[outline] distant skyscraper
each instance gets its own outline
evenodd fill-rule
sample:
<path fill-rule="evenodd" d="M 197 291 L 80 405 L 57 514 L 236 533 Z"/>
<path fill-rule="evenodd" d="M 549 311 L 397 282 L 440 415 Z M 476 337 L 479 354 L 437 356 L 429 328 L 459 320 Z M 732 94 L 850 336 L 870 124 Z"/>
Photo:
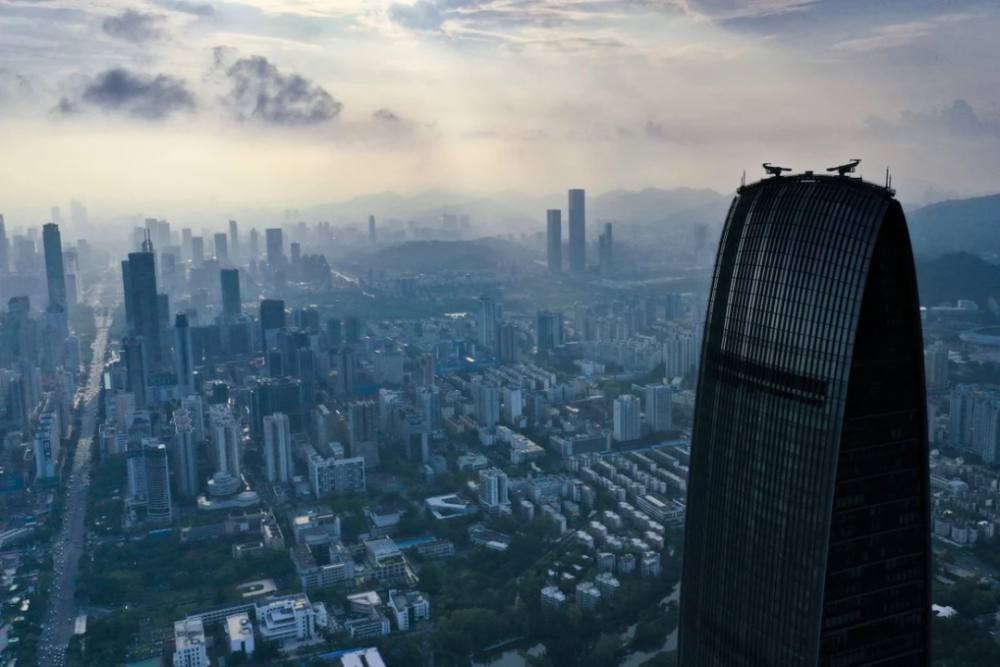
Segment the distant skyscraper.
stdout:
<path fill-rule="evenodd" d="M 149 521 L 160 523 L 170 523 L 172 519 L 172 503 L 169 479 L 169 464 L 166 445 L 158 443 L 144 446 L 147 517 Z"/>
<path fill-rule="evenodd" d="M 265 350 L 273 345 L 274 333 L 271 334 L 271 340 L 269 340 L 269 332 L 274 332 L 285 327 L 285 304 L 283 300 L 275 299 L 265 299 L 260 302 L 260 313 L 259 317 L 261 325 L 262 343 Z"/>
<path fill-rule="evenodd" d="M 241 314 L 240 274 L 238 269 L 221 269 L 220 274 L 224 319 L 230 323 L 236 320 Z"/>
<path fill-rule="evenodd" d="M 710 293 L 693 420 L 680 617 L 679 662 L 682 667 L 766 665 L 799 666 L 927 666 L 930 661 L 930 519 L 926 405 L 917 283 L 905 216 L 892 191 L 851 177 L 806 174 L 783 176 L 740 187 L 725 222 Z"/>
<path fill-rule="evenodd" d="M 202 236 L 191 236 L 191 259 L 193 268 L 202 268 L 204 265 L 204 240 Z"/>
<path fill-rule="evenodd" d="M 495 382 L 487 380 L 473 383 L 471 387 L 474 401 L 474 410 L 478 426 L 488 429 L 494 428 L 500 419 L 500 388 Z"/>
<path fill-rule="evenodd" d="M 259 235 L 256 228 L 252 228 L 250 234 L 250 259 L 255 261 L 255 260 L 259 259 Z"/>
<path fill-rule="evenodd" d="M 194 378 L 194 362 L 190 328 L 188 324 L 188 319 L 186 313 L 176 313 L 174 332 L 175 336 L 174 346 L 175 354 L 175 370 L 177 375 L 178 389 L 181 396 L 188 396 L 195 393 Z"/>
<path fill-rule="evenodd" d="M 282 266 L 284 261 L 283 231 L 279 228 L 271 228 L 265 230 L 266 239 L 267 262 L 270 267 L 274 268 Z"/>
<path fill-rule="evenodd" d="M 10 269 L 10 244 L 6 232 L 3 215 L 0 213 L 0 274 L 8 273 Z"/>
<path fill-rule="evenodd" d="M 656 385 L 648 385 L 645 390 L 645 406 L 646 424 L 653 432 L 665 432 L 673 429 L 672 414 L 672 403 L 673 389 L 668 385 L 660 384 Z"/>
<path fill-rule="evenodd" d="M 272 482 L 289 482 L 293 473 L 291 457 L 291 432 L 288 417 L 281 412 L 263 418 L 264 439 L 264 454 L 267 479 Z"/>
<path fill-rule="evenodd" d="M 477 328 L 477 338 L 479 343 L 492 349 L 495 344 L 497 326 L 500 316 L 500 306 L 491 298 L 486 295 L 479 297 L 479 307 L 476 318 Z"/>
<path fill-rule="evenodd" d="M 345 320 L 344 326 L 345 332 L 345 340 L 348 345 L 354 345 L 359 343 L 363 335 L 363 326 L 361 320 L 355 316 L 348 316 Z"/>
<path fill-rule="evenodd" d="M 215 448 L 214 460 L 217 472 L 227 472 L 235 478 L 239 480 L 241 472 L 241 466 L 239 446 L 239 428 L 228 406 L 221 404 L 212 406 L 210 412 L 210 418 L 212 437 Z"/>
<path fill-rule="evenodd" d="M 301 258 L 301 244 L 298 242 L 292 242 L 290 245 L 290 263 L 293 270 L 297 270 L 300 268 Z"/>
<path fill-rule="evenodd" d="M 134 334 L 143 337 L 146 348 L 146 357 L 151 370 L 158 367 L 161 359 L 161 328 L 157 295 L 156 270 L 152 243 L 147 239 L 143 244 L 143 251 L 129 254 L 127 271 L 123 267 L 124 297 L 129 305 L 127 310 L 131 311 L 132 327 Z"/>
<path fill-rule="evenodd" d="M 641 435 L 641 420 L 639 399 L 634 396 L 626 394 L 616 399 L 613 404 L 613 438 L 619 442 L 626 442 L 638 440 Z"/>
<path fill-rule="evenodd" d="M 585 213 L 585 191 L 581 189 L 570 189 L 568 195 L 569 256 L 569 271 L 576 273 L 583 273 L 586 269 L 586 236 Z"/>
<path fill-rule="evenodd" d="M 536 316 L 537 351 L 541 354 L 548 353 L 565 344 L 564 314 L 547 311 L 539 311 Z"/>
<path fill-rule="evenodd" d="M 351 447 L 360 442 L 373 442 L 378 440 L 378 404 L 373 401 L 351 402 L 348 409 L 348 423 Z M 357 455 L 352 451 L 352 456 Z"/>
<path fill-rule="evenodd" d="M 229 243 L 230 257 L 233 262 L 237 263 L 240 256 L 239 239 L 238 224 L 236 220 L 229 220 Z"/>
<path fill-rule="evenodd" d="M 182 495 L 189 498 L 196 496 L 199 488 L 197 469 L 197 445 L 199 441 L 196 437 L 191 413 L 185 407 L 179 407 L 173 414 L 174 435 L 173 444 L 176 463 L 175 467 L 178 481 L 178 487 Z"/>
<path fill-rule="evenodd" d="M 214 236 L 215 252 L 215 256 L 220 266 L 228 266 L 230 262 L 228 248 L 228 237 L 226 233 L 216 233 Z"/>
<path fill-rule="evenodd" d="M 562 238 L 561 211 L 557 209 L 551 209 L 547 211 L 547 260 L 549 271 L 557 273 L 562 271 Z"/>
<path fill-rule="evenodd" d="M 62 312 L 67 312 L 67 296 L 63 254 L 60 230 L 57 224 L 48 223 L 43 226 L 43 242 L 45 261 L 45 267 L 48 290 L 49 308 L 57 308 Z"/>
<path fill-rule="evenodd" d="M 121 345 L 123 358 L 126 370 L 126 389 L 135 396 L 135 404 L 141 408 L 145 408 L 147 404 L 147 358 L 145 342 L 139 337 L 130 337 L 123 338 Z"/>
<path fill-rule="evenodd" d="M 613 244 L 612 223 L 609 222 L 605 224 L 605 232 L 599 236 L 599 264 L 602 277 L 612 274 L 613 262 Z"/>
<path fill-rule="evenodd" d="M 50 209 L 50 221 L 58 225 L 62 224 L 61 211 L 59 206 L 52 206 Z"/>
<path fill-rule="evenodd" d="M 376 223 L 374 215 L 370 215 L 369 218 L 368 228 L 369 236 L 369 242 L 374 245 L 376 242 Z"/>
<path fill-rule="evenodd" d="M 517 328 L 513 322 L 499 322 L 497 326 L 496 343 L 496 356 L 501 362 L 508 363 L 514 363 L 518 361 L 520 352 L 518 344 L 517 333 Z"/>

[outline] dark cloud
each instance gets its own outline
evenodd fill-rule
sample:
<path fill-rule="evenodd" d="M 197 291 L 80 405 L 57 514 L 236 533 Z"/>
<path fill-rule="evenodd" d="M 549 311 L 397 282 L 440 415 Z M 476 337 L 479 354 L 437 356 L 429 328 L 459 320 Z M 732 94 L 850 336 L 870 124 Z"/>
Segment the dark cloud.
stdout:
<path fill-rule="evenodd" d="M 91 79 L 84 79 L 82 87 L 75 95 L 63 97 L 53 111 L 64 116 L 90 108 L 110 113 L 121 113 L 134 117 L 149 120 L 161 120 L 178 111 L 193 111 L 196 106 L 194 97 L 184 80 L 163 74 L 152 76 L 134 73 L 122 68 L 115 68 L 106 71 Z"/>
<path fill-rule="evenodd" d="M 393 123 L 397 123 L 401 120 L 399 116 L 390 110 L 385 108 L 375 110 L 372 115 L 373 118 L 379 121 Z"/>
<path fill-rule="evenodd" d="M 229 89 L 222 98 L 223 103 L 240 121 L 255 120 L 276 125 L 314 125 L 331 121 L 339 115 L 344 105 L 335 99 L 322 87 L 295 73 L 283 73 L 267 59 L 258 55 L 232 60 L 235 51 L 226 47 L 216 47 L 214 72 Z"/>
<path fill-rule="evenodd" d="M 874 137 L 893 138 L 917 132 L 947 135 L 953 137 L 979 139 L 992 137 L 1000 139 L 1000 119 L 989 119 L 979 116 L 965 99 L 957 99 L 941 109 L 935 109 L 931 111 L 917 111 L 907 110 L 902 112 L 898 121 L 890 121 L 871 115 L 866 121 L 866 132 Z"/>
<path fill-rule="evenodd" d="M 142 13 L 128 8 L 121 14 L 105 18 L 102 24 L 102 29 L 104 33 L 112 37 L 139 44 L 160 39 L 166 34 L 164 29 L 165 17 L 157 14 Z"/>
<path fill-rule="evenodd" d="M 186 0 L 154 0 L 156 5 L 175 11 L 205 18 L 215 16 L 215 9 L 212 5 L 208 4 L 189 2 Z"/>

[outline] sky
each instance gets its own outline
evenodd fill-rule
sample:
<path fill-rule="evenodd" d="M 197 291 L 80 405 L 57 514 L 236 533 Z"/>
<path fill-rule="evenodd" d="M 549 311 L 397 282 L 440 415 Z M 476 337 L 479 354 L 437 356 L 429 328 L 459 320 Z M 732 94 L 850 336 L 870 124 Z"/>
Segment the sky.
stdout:
<path fill-rule="evenodd" d="M 880 182 L 889 166 L 902 198 L 916 201 L 1000 190 L 1000 70 L 995 43 L 1000 29 L 1000 3 L 912 0 L 254 0 L 221 3 L 198 0 L 0 0 L 0 211 L 43 222 L 49 207 L 79 197 L 93 212 L 211 210 L 251 207 L 299 208 L 387 190 L 409 193 L 435 187 L 542 194 L 581 186 L 591 191 L 688 186 L 732 192 L 744 171 L 755 180 L 764 161 L 817 170 L 860 157 L 865 177 Z"/>

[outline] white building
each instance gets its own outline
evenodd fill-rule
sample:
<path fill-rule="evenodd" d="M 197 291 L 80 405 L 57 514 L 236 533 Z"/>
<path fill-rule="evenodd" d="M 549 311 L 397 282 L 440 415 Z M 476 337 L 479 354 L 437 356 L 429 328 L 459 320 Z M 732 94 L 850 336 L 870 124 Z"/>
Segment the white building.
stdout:
<path fill-rule="evenodd" d="M 641 434 L 640 429 L 641 422 L 640 415 L 640 401 L 633 395 L 623 395 L 615 400 L 613 406 L 613 438 L 619 442 L 625 442 L 638 440 Z"/>
<path fill-rule="evenodd" d="M 505 506 L 509 506 L 508 487 L 508 479 L 506 474 L 498 468 L 488 468 L 479 472 L 479 501 L 488 510 L 497 510 Z"/>
<path fill-rule="evenodd" d="M 398 631 L 409 631 L 412 622 L 430 619 L 430 600 L 423 592 L 411 591 L 406 593 L 389 590 L 389 608 L 392 610 Z"/>
<path fill-rule="evenodd" d="M 565 606 L 566 596 L 555 586 L 548 586 L 541 589 L 541 604 L 543 608 L 557 609 L 561 609 Z"/>
<path fill-rule="evenodd" d="M 43 413 L 40 417 L 34 439 L 34 449 L 36 469 L 36 475 L 37 479 L 57 477 L 59 473 L 59 458 L 61 446 L 60 439 L 60 421 L 57 411 Z"/>
<path fill-rule="evenodd" d="M 207 667 L 209 663 L 206 649 L 204 627 L 201 618 L 190 618 L 183 620 L 174 623 L 175 641 L 175 651 L 173 659 L 173 667 Z"/>
<path fill-rule="evenodd" d="M 331 494 L 338 494 L 356 490 L 365 491 L 365 475 L 366 465 L 364 457 L 358 456 L 351 458 L 329 458 L 321 456 L 312 445 L 305 443 L 301 449 L 307 462 L 310 485 L 314 495 L 318 498 L 322 498 Z"/>
<path fill-rule="evenodd" d="M 652 431 L 663 432 L 672 430 L 672 403 L 673 389 L 668 385 L 648 385 L 645 390 L 645 406 L 646 424 Z"/>
<path fill-rule="evenodd" d="M 226 618 L 226 630 L 230 648 L 230 652 L 243 652 L 248 656 L 253 655 L 255 648 L 253 627 L 251 622 L 247 613 L 240 613 Z"/>
<path fill-rule="evenodd" d="M 340 660 L 341 667 L 385 667 L 385 664 L 377 648 L 366 648 L 343 655 Z"/>
<path fill-rule="evenodd" d="M 505 387 L 503 390 L 503 413 L 504 421 L 510 424 L 514 424 L 519 421 L 522 415 L 522 391 L 520 387 L 515 388 Z"/>
<path fill-rule="evenodd" d="M 239 432 L 239 428 L 227 405 L 213 405 L 210 410 L 210 418 L 212 437 L 215 448 L 215 464 L 218 472 L 229 472 L 234 478 L 240 479 Z"/>
<path fill-rule="evenodd" d="M 287 415 L 279 412 L 263 417 L 264 443 L 264 454 L 267 478 L 270 482 L 289 482 L 293 472 L 291 457 L 291 438 L 290 423 Z"/>
<path fill-rule="evenodd" d="M 471 382 L 471 387 L 473 396 L 475 417 L 479 426 L 485 428 L 490 429 L 496 426 L 500 419 L 500 389 L 494 382 L 490 381 Z"/>
<path fill-rule="evenodd" d="M 271 602 L 257 603 L 256 608 L 256 617 L 261 638 L 266 641 L 293 640 L 300 640 L 312 638 L 316 633 L 316 613 L 308 598 L 304 595 L 295 595 L 288 598 Z"/>

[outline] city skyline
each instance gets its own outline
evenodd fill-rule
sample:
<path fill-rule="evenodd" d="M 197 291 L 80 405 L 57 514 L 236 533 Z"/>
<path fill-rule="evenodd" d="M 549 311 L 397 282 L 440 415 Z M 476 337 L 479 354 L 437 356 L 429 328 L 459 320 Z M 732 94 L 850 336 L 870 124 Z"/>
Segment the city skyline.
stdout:
<path fill-rule="evenodd" d="M 692 186 L 724 190 L 739 172 L 771 158 L 796 165 L 817 163 L 834 152 L 864 153 L 869 165 L 898 170 L 904 200 L 919 199 L 930 186 L 965 195 L 986 192 L 997 169 L 997 74 L 988 65 L 1000 11 L 994 3 L 907 2 L 906 13 L 877 3 L 788 0 L 705 2 L 682 0 L 619 5 L 484 2 L 306 2 L 288 5 L 262 0 L 205 5 L 167 2 L 67 4 L 9 2 L 0 21 L 6 30 L 0 84 L 0 140 L 19 157 L 0 166 L 0 193 L 10 216 L 46 211 L 56 201 L 83 197 L 93 213 L 154 208 L 171 217 L 196 208 L 307 206 L 390 189 L 408 193 L 443 186 L 489 191 L 496 184 L 538 194 L 569 180 L 595 192 L 624 188 Z M 254 106 L 248 92 L 261 93 L 262 106 Z M 215 182 L 225 172 L 226 189 Z"/>

